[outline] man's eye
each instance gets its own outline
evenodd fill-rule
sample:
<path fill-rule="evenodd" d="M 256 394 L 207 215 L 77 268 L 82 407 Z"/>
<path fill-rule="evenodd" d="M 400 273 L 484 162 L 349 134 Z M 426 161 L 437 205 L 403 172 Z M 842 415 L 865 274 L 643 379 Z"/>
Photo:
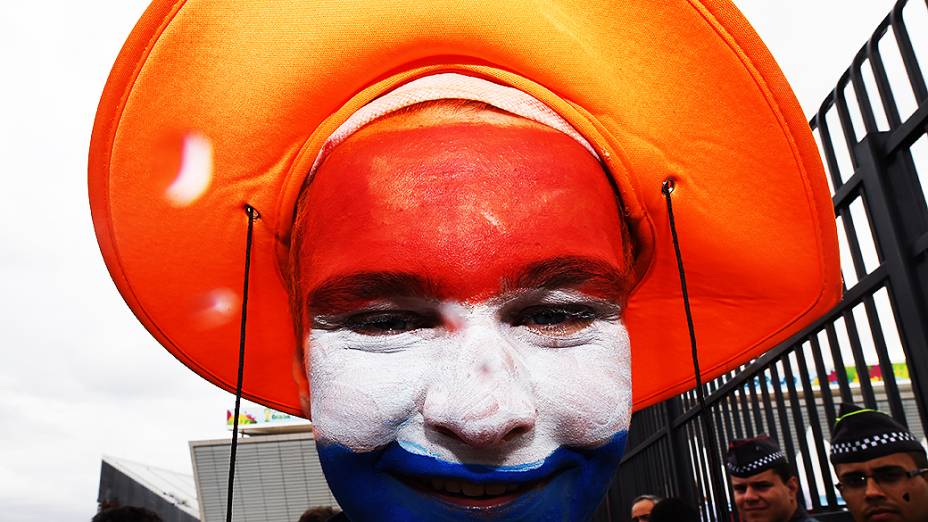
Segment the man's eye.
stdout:
<path fill-rule="evenodd" d="M 596 312 L 590 307 L 583 305 L 536 305 L 522 310 L 517 316 L 514 322 L 514 326 L 524 326 L 540 333 L 558 335 L 569 335 L 589 326 L 596 318 Z"/>
<path fill-rule="evenodd" d="M 389 312 L 369 312 L 353 315 L 345 320 L 344 327 L 356 333 L 367 335 L 395 335 L 423 328 L 431 327 L 436 323 L 435 319 L 413 312 L 403 311 Z"/>
<path fill-rule="evenodd" d="M 877 482 L 883 484 L 894 484 L 902 480 L 906 476 L 906 472 L 902 468 L 896 467 L 878 469 L 874 471 L 874 477 Z"/>
<path fill-rule="evenodd" d="M 735 485 L 734 487 L 733 485 L 733 490 L 738 493 L 745 493 L 747 489 L 748 488 L 744 485 Z"/>
<path fill-rule="evenodd" d="M 867 480 L 867 476 L 861 473 L 849 473 L 840 477 L 840 483 L 847 487 L 853 488 L 857 488 L 865 486 Z"/>

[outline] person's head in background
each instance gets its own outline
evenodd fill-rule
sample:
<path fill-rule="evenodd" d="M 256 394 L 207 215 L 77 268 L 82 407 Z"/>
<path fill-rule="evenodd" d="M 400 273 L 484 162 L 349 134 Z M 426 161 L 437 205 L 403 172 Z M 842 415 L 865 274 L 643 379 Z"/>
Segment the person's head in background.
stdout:
<path fill-rule="evenodd" d="M 655 504 L 661 500 L 660 496 L 649 494 L 643 494 L 633 499 L 631 509 L 631 522 L 646 522 L 650 520 L 650 514 Z"/>
<path fill-rule="evenodd" d="M 361 126 L 329 151 L 306 186 L 297 207 L 291 261 L 291 291 L 311 384 L 311 411 L 326 476 L 347 516 L 364 520 L 463 519 L 480 510 L 492 519 L 585 520 L 597 505 L 621 457 L 631 409 L 630 344 L 621 317 L 631 280 L 631 246 L 615 192 L 597 157 L 582 139 L 538 122 L 484 105 L 448 100 L 411 107 Z"/>
<path fill-rule="evenodd" d="M 734 502 L 742 520 L 761 522 L 786 522 L 803 511 L 798 502 L 797 495 L 799 488 L 798 478 L 776 442 L 763 435 L 758 437 L 731 441 L 726 459 L 726 468 L 729 474 L 734 495 Z"/>
<path fill-rule="evenodd" d="M 91 522 L 163 522 L 162 518 L 156 513 L 146 508 L 131 506 L 123 506 L 119 507 L 109 508 L 100 512 L 93 517 Z"/>
<path fill-rule="evenodd" d="M 856 522 L 873 521 L 920 522 L 928 520 L 928 459 L 924 448 L 907 428 L 891 417 L 876 410 L 863 408 L 852 404 L 842 404 L 831 441 L 831 460 L 839 482 L 838 488 Z"/>
<path fill-rule="evenodd" d="M 677 498 L 667 498 L 659 501 L 655 504 L 650 514 L 649 522 L 699 522 L 699 514 L 697 510 L 681 499 Z"/>
<path fill-rule="evenodd" d="M 324 522 L 329 520 L 340 512 L 339 510 L 328 506 L 321 506 L 319 507 L 309 508 L 302 514 L 298 522 Z"/>

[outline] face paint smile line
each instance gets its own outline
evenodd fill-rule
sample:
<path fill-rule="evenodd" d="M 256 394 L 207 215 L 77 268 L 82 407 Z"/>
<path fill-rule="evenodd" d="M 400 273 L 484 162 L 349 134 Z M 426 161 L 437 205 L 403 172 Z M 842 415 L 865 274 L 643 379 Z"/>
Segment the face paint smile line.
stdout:
<path fill-rule="evenodd" d="M 410 452 L 398 442 L 393 442 L 384 449 L 375 466 L 376 470 L 398 476 L 468 482 L 479 484 L 513 484 L 517 485 L 535 483 L 546 480 L 567 469 L 581 467 L 586 464 L 591 455 L 603 451 L 605 447 L 588 450 L 577 448 L 560 447 L 539 462 L 535 462 L 513 466 L 499 466 L 450 462 L 430 456 Z M 624 444 L 624 432 L 618 434 L 606 446 L 616 444 L 617 440 L 621 440 L 620 444 Z"/>
<path fill-rule="evenodd" d="M 618 432 L 608 443 L 594 448 L 562 446 L 549 453 L 541 467 L 524 472 L 497 472 L 495 466 L 461 464 L 409 453 L 395 441 L 374 451 L 358 453 L 338 444 L 321 441 L 317 443 L 321 464 L 340 504 L 351 509 L 352 516 L 359 519 L 398 522 L 409 520 L 437 520 L 464 522 L 479 516 L 484 520 L 587 520 L 604 492 L 622 455 L 626 440 L 625 430 Z M 505 489 L 502 494 L 495 494 L 501 486 Z"/>
<path fill-rule="evenodd" d="M 540 468 L 545 462 L 544 458 L 539 460 L 522 464 L 493 467 L 496 472 L 522 472 Z M 432 453 L 422 445 L 409 441 L 398 441 L 400 446 L 407 451 L 413 454 L 432 458 L 439 459 L 439 456 Z"/>
<path fill-rule="evenodd" d="M 511 504 L 525 495 L 542 489 L 560 475 L 582 465 L 583 457 L 571 450 L 556 451 L 546 459 L 515 466 L 496 466 L 450 463 L 426 454 L 421 454 L 415 450 L 426 451 L 415 443 L 395 443 L 384 452 L 385 457 L 377 464 L 379 469 L 418 493 L 437 500 L 454 508 L 471 511 L 501 509 Z"/>

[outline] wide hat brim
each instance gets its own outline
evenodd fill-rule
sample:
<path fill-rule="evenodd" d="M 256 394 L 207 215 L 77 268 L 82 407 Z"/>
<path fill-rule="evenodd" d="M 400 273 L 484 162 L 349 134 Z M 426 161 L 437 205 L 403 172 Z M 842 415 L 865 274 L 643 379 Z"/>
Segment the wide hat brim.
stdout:
<path fill-rule="evenodd" d="M 703 380 L 713 378 L 765 352 L 836 304 L 841 290 L 834 216 L 818 153 L 800 108 L 774 60 L 741 14 L 726 0 L 638 2 L 551 0 L 544 1 L 368 0 L 364 2 L 160 0 L 150 6 L 126 42 L 108 80 L 96 117 L 89 160 L 89 191 L 94 224 L 104 258 L 119 291 L 142 323 L 172 354 L 203 377 L 228 390 L 235 388 L 248 203 L 262 214 L 255 227 L 244 380 L 244 397 L 298 415 L 308 392 L 289 313 L 285 266 L 295 199 L 322 142 L 352 112 L 383 93 L 412 79 L 439 72 L 457 72 L 516 87 L 550 105 L 596 147 L 616 182 L 636 241 L 640 280 L 624 315 L 632 339 L 633 397 L 636 410 L 694 386 L 690 347 L 662 183 L 674 179 L 673 202 L 693 311 Z"/>

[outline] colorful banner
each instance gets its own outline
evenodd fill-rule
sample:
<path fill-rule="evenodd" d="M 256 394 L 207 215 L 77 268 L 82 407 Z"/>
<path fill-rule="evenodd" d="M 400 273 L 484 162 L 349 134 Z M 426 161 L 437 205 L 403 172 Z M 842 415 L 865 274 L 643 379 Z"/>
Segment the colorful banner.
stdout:
<path fill-rule="evenodd" d="M 897 383 L 910 382 L 909 370 L 905 362 L 892 363 L 893 374 Z M 871 365 L 867 367 L 867 372 L 871 383 L 882 382 L 884 381 L 882 368 L 878 365 Z M 849 383 L 860 383 L 860 377 L 855 366 L 845 366 L 844 371 Z M 835 385 L 839 383 L 837 370 L 832 370 L 828 376 L 828 380 L 829 384 Z M 817 386 L 820 382 L 817 378 L 813 380 L 813 385 Z"/>
<path fill-rule="evenodd" d="M 262 407 L 241 407 L 239 417 L 239 426 L 262 426 L 284 424 L 309 423 L 305 419 L 284 413 L 270 408 Z M 227 409 L 226 414 L 226 424 L 230 429 L 233 425 L 233 413 Z"/>
<path fill-rule="evenodd" d="M 911 383 L 909 371 L 906 362 L 894 362 L 892 366 L 894 378 L 897 384 Z M 867 370 L 870 383 L 882 383 L 884 379 L 882 368 L 878 365 L 868 365 Z M 843 370 L 849 384 L 860 384 L 860 378 L 856 366 L 846 366 Z M 754 383 L 757 387 L 765 382 L 768 387 L 773 387 L 775 384 L 768 374 L 764 373 L 755 378 Z M 828 372 L 827 380 L 830 386 L 837 386 L 839 382 L 838 370 L 834 369 Z M 811 372 L 810 380 L 813 387 L 819 387 L 820 382 L 816 375 L 814 368 L 810 368 Z M 780 374 L 779 387 L 785 390 L 788 384 L 787 379 Z M 798 390 L 800 386 L 799 376 L 795 373 L 798 371 L 794 368 L 793 384 Z"/>

